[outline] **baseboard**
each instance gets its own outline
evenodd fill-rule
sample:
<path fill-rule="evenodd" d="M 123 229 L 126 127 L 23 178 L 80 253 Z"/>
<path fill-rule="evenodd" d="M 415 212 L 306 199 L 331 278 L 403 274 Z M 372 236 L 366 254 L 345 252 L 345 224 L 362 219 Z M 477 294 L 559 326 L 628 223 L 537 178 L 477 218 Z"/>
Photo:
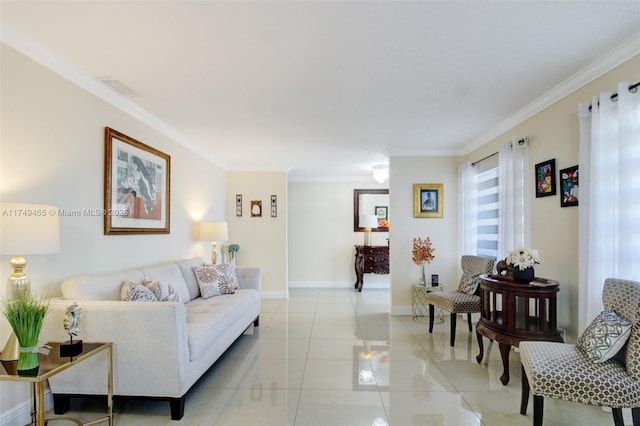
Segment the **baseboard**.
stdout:
<path fill-rule="evenodd" d="M 26 425 L 31 423 L 31 403 L 29 399 L 1 414 L 0 417 L 0 426 L 5 426 Z M 53 406 L 53 397 L 50 390 L 46 389 L 44 394 L 45 400 L 45 410 L 50 410 Z"/>

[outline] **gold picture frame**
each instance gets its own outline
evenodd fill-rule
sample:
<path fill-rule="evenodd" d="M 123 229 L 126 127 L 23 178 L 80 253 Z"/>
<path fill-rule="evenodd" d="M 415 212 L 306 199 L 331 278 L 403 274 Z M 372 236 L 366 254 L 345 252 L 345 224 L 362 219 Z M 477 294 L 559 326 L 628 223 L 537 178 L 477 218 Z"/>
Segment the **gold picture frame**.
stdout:
<path fill-rule="evenodd" d="M 105 168 L 104 191 L 104 235 L 133 234 L 170 234 L 170 156 L 162 152 L 113 129 L 105 127 Z"/>
<path fill-rule="evenodd" d="M 414 218 L 443 218 L 443 213 L 444 201 L 443 184 L 414 184 Z"/>

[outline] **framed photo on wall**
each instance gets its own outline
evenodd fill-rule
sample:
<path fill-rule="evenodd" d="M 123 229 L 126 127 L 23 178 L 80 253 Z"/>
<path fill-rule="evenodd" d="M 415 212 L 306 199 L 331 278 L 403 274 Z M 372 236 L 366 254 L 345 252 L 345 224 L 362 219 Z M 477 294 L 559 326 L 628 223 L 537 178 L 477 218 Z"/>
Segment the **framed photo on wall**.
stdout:
<path fill-rule="evenodd" d="M 579 172 L 578 165 L 560 170 L 561 199 L 561 207 L 578 206 L 579 204 L 579 194 L 578 190 L 579 186 Z"/>
<path fill-rule="evenodd" d="M 170 234 L 170 156 L 111 128 L 105 127 L 105 168 L 104 191 L 104 235 L 133 234 Z"/>
<path fill-rule="evenodd" d="M 377 216 L 378 220 L 388 220 L 388 206 L 375 206 L 375 215 Z"/>
<path fill-rule="evenodd" d="M 414 218 L 442 218 L 443 216 L 444 197 L 443 192 L 443 184 L 414 184 Z"/>
<path fill-rule="evenodd" d="M 536 194 L 536 198 L 556 195 L 555 159 L 551 159 L 535 165 L 535 176 Z"/>

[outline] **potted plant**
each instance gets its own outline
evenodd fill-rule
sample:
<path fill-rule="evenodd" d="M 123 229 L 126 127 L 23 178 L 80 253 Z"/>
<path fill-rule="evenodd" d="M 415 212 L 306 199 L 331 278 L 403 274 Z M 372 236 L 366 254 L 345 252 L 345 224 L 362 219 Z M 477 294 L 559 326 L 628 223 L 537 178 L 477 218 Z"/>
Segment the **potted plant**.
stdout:
<path fill-rule="evenodd" d="M 37 345 L 44 318 L 50 309 L 49 301 L 45 300 L 39 298 L 28 294 L 11 300 L 4 300 L 2 307 L 2 312 L 8 321 L 16 336 L 20 346 L 20 350 L 18 358 L 17 369 L 19 375 L 28 376 L 34 376 L 38 374 L 39 364 Z"/>

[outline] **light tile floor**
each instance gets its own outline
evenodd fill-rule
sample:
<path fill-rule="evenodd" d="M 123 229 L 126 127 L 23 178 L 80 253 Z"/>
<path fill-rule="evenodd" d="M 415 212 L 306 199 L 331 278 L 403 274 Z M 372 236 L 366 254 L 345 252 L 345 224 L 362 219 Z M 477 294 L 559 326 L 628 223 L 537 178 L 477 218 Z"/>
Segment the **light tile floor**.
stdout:
<path fill-rule="evenodd" d="M 413 321 L 410 316 L 389 316 L 389 290 L 366 289 L 360 294 L 348 289 L 291 289 L 289 300 L 263 300 L 260 327 L 251 327 L 188 393 L 183 421 L 171 422 L 168 403 L 136 400 L 122 401 L 116 405 L 115 425 L 350 425 L 376 426 L 443 425 L 531 425 L 533 404 L 529 402 L 529 416 L 519 415 L 520 389 L 520 366 L 518 352 L 512 351 L 510 357 L 511 382 L 506 386 L 501 385 L 502 366 L 497 346 L 485 342 L 485 359 L 481 365 L 475 361 L 478 349 L 475 333 L 469 333 L 464 320 L 459 320 L 455 348 L 449 347 L 449 321 L 434 326 L 434 334 L 428 334 L 427 317 Z M 544 425 L 613 425 L 612 415 L 599 408 L 547 398 L 545 402 Z M 87 420 L 105 408 L 100 403 L 92 400 L 73 399 L 69 416 L 78 415 Z M 630 414 L 625 412 L 625 420 L 631 424 Z"/>

